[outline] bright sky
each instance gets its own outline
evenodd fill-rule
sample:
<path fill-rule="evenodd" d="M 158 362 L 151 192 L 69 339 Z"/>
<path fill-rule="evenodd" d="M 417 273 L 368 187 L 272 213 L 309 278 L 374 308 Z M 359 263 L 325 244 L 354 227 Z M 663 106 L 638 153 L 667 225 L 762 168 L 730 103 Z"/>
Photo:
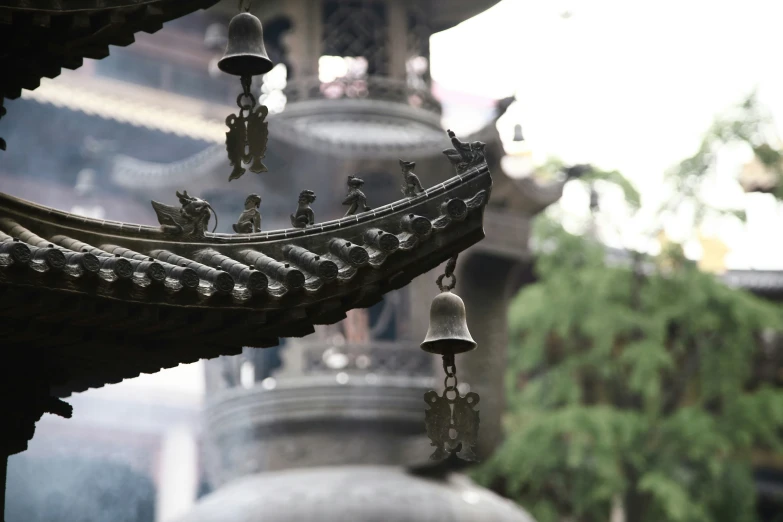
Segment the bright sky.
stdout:
<path fill-rule="evenodd" d="M 757 86 L 761 100 L 783 123 L 783 69 L 780 65 L 782 4 L 779 0 L 662 0 L 642 3 L 619 0 L 546 1 L 505 0 L 488 11 L 448 31 L 435 35 L 431 43 L 433 79 L 447 88 L 498 98 L 516 93 L 519 101 L 510 111 L 507 125 L 513 126 L 512 119 L 522 124 L 525 137 L 538 160 L 554 155 L 570 163 L 592 163 L 606 169 L 618 169 L 631 179 L 649 202 L 664 197 L 659 185 L 665 169 L 692 153 L 716 114 L 739 101 Z M 747 227 L 721 225 L 720 234 L 734 251 L 727 261 L 735 267 L 783 268 L 783 242 L 771 241 L 767 230 L 780 230 L 781 215 L 770 196 L 744 196 L 734 181 L 734 163 L 720 176 L 719 191 L 724 198 L 750 208 Z M 583 194 L 571 191 L 564 196 L 564 206 L 578 202 L 584 209 Z M 560 15 L 567 11 L 572 15 L 566 19 Z"/>

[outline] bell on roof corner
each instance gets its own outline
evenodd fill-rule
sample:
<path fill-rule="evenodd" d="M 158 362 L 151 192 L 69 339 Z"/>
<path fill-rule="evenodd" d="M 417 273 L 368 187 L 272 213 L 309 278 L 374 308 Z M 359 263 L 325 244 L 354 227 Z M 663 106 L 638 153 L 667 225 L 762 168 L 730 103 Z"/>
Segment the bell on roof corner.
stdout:
<path fill-rule="evenodd" d="M 219 69 L 228 74 L 239 76 L 243 91 L 237 98 L 237 104 L 240 109 L 238 115 L 232 114 L 225 119 L 229 129 L 226 135 L 226 147 L 229 160 L 233 169 L 229 177 L 229 182 L 242 176 L 246 171 L 243 165 L 249 164 L 249 169 L 255 173 L 268 172 L 267 168 L 261 161 L 265 156 L 268 137 L 268 124 L 265 120 L 269 110 L 266 106 L 257 104 L 256 98 L 251 92 L 252 77 L 265 74 L 274 69 L 274 63 L 269 59 L 263 40 L 263 28 L 259 19 L 249 12 L 249 4 L 244 11 L 234 16 L 229 24 L 227 46 L 223 56 L 218 63 Z M 239 2 L 241 11 L 244 2 Z"/>
<path fill-rule="evenodd" d="M 431 441 L 431 445 L 437 448 L 429 458 L 436 461 L 460 459 L 464 461 L 474 461 L 478 460 L 474 450 L 478 442 L 479 412 L 474 409 L 480 401 L 479 394 L 470 391 L 464 395 L 460 394 L 456 372 L 455 355 L 476 349 L 476 343 L 468 330 L 465 306 L 461 298 L 452 292 L 456 284 L 455 268 L 457 259 L 456 255 L 448 260 L 444 274 L 438 277 L 437 284 L 441 292 L 433 301 L 431 305 L 429 329 L 420 347 L 426 352 L 441 355 L 445 374 L 444 391 L 440 396 L 435 390 L 427 391 L 423 397 L 429 408 L 425 412 L 425 422 L 427 434 Z M 444 278 L 452 279 L 450 284 L 443 285 Z"/>

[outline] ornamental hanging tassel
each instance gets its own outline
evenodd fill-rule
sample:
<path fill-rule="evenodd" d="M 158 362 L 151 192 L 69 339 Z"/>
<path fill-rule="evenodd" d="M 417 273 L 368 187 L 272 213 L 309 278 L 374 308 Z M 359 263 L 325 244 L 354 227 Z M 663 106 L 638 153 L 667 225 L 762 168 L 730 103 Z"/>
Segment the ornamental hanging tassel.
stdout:
<path fill-rule="evenodd" d="M 445 273 L 438 277 L 437 284 L 441 292 L 432 302 L 430 314 L 430 325 L 425 339 L 420 345 L 424 351 L 442 356 L 445 375 L 443 394 L 439 395 L 435 390 L 426 391 L 424 398 L 429 408 L 425 413 L 426 430 L 432 446 L 436 448 L 430 459 L 439 461 L 454 455 L 466 461 L 473 461 L 477 460 L 474 450 L 478 441 L 479 412 L 473 409 L 478 405 L 480 398 L 476 392 L 470 392 L 463 396 L 459 394 L 455 360 L 455 355 L 475 349 L 476 345 L 467 327 L 465 306 L 461 298 L 450 291 L 456 286 L 456 277 L 453 273 L 456 265 L 457 255 L 447 261 Z M 443 285 L 443 278 L 451 278 L 451 284 Z"/>
<path fill-rule="evenodd" d="M 246 6 L 246 11 L 234 16 L 229 25 L 227 47 L 223 57 L 218 61 L 218 66 L 223 72 L 240 77 L 243 92 L 237 97 L 237 104 L 240 109 L 238 115 L 230 114 L 225 121 L 229 129 L 226 135 L 226 146 L 229 160 L 233 170 L 229 177 L 229 181 L 240 178 L 246 171 L 242 164 L 249 164 L 249 168 L 252 172 L 261 173 L 268 170 L 261 160 L 265 157 L 268 138 L 268 124 L 265 120 L 268 114 L 268 108 L 263 105 L 257 105 L 256 99 L 250 91 L 253 76 L 266 74 L 275 66 L 268 56 L 263 41 L 263 29 L 259 19 L 248 12 L 250 6 Z"/>

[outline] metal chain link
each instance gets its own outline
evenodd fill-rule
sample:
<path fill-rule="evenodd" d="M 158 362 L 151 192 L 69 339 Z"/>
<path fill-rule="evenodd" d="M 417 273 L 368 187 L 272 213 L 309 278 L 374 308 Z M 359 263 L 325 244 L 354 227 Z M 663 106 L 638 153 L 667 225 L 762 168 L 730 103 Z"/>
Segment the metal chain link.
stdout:
<path fill-rule="evenodd" d="M 241 76 L 240 80 L 242 85 L 243 91 L 242 93 L 238 95 L 236 102 L 240 110 L 239 117 L 247 117 L 253 109 L 257 102 L 255 97 L 251 92 L 252 76 Z M 249 101 L 243 103 L 243 99 L 248 99 Z M 242 114 L 247 110 L 247 115 Z"/>
<path fill-rule="evenodd" d="M 457 393 L 458 381 L 456 373 L 455 357 L 453 354 L 443 355 L 443 368 L 446 375 L 444 382 L 444 388 L 445 388 L 443 396 L 449 400 L 446 394 L 451 391 Z M 453 378 L 453 384 L 449 385 L 449 380 Z"/>
<path fill-rule="evenodd" d="M 456 254 L 447 261 L 444 273 L 437 278 L 436 283 L 439 288 L 442 291 L 440 292 L 449 291 L 456 287 L 457 279 L 455 274 L 454 276 L 458 254 Z M 451 279 L 450 284 L 443 285 L 443 281 L 445 277 Z"/>

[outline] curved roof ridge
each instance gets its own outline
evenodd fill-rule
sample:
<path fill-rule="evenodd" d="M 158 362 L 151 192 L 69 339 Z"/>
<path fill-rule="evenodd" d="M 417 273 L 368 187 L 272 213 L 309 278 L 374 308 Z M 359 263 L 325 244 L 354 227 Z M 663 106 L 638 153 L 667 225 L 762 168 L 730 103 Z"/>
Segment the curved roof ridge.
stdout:
<path fill-rule="evenodd" d="M 414 197 L 407 197 L 362 213 L 324 222 L 316 223 L 306 228 L 290 228 L 246 234 L 207 233 L 196 241 L 200 244 L 242 244 L 262 242 L 308 235 L 340 229 L 367 222 L 392 214 L 416 205 L 426 200 L 443 194 L 483 173 L 489 173 L 485 162 L 428 189 Z M 0 192 L 0 212 L 5 208 L 22 215 L 48 221 L 54 221 L 89 232 L 115 234 L 119 232 L 127 239 L 143 239 L 181 243 L 182 241 L 169 238 L 160 227 L 86 217 L 35 203 Z"/>
<path fill-rule="evenodd" d="M 166 187 L 186 184 L 205 176 L 212 175 L 219 167 L 228 165 L 228 161 L 225 155 L 225 144 L 217 144 L 209 146 L 193 155 L 171 163 L 163 163 L 141 160 L 125 155 L 116 155 L 111 163 L 110 176 L 113 182 L 125 188 L 134 188 L 142 184 L 148 187 Z"/>

